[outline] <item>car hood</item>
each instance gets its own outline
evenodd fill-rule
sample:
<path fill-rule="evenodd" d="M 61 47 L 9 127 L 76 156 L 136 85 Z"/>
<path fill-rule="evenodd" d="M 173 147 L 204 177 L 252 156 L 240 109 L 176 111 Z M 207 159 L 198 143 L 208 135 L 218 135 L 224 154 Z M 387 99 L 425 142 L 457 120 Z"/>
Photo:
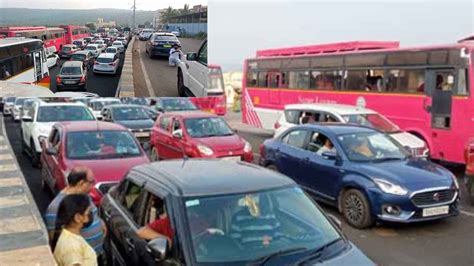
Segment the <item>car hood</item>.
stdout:
<path fill-rule="evenodd" d="M 115 121 L 115 123 L 122 125 L 130 129 L 149 129 L 153 127 L 154 122 L 150 119 L 146 119 L 142 120 L 129 120 Z"/>
<path fill-rule="evenodd" d="M 237 135 L 233 134 L 235 135 L 225 136 L 219 136 L 203 138 L 195 138 L 194 140 L 198 143 L 207 146 L 213 150 L 220 152 L 224 151 L 228 151 L 239 150 L 243 149 L 245 145 L 245 143 L 242 138 Z"/>
<path fill-rule="evenodd" d="M 94 173 L 95 178 L 97 183 L 99 182 L 103 182 L 120 181 L 129 170 L 133 167 L 139 165 L 144 164 L 149 162 L 148 158 L 144 155 L 136 157 L 120 158 L 109 159 L 89 160 L 71 160 L 68 166 L 68 169 L 71 169 L 76 166 L 86 166 L 90 168 Z"/>
<path fill-rule="evenodd" d="M 402 185 L 406 188 L 412 191 L 434 187 L 451 186 L 453 182 L 451 175 L 448 170 L 438 165 L 422 159 L 410 158 L 405 160 L 369 163 L 357 163 L 354 167 L 358 172 L 368 176 L 371 178 L 379 178 Z"/>
<path fill-rule="evenodd" d="M 323 264 L 327 266 L 351 265 L 364 265 L 368 266 L 373 265 L 377 265 L 372 261 L 360 250 L 352 243 L 350 243 L 351 247 L 349 251 L 345 252 L 340 255 L 330 259 L 322 262 L 323 263 L 315 263 L 312 265 L 319 265 Z"/>
<path fill-rule="evenodd" d="M 416 136 L 410 133 L 406 132 L 398 132 L 396 133 L 390 134 L 390 136 L 403 146 L 407 146 L 413 149 L 414 148 L 421 148 L 425 147 L 425 142 Z"/>
<path fill-rule="evenodd" d="M 37 130 L 44 129 L 42 130 L 47 131 L 47 133 L 39 132 L 42 135 L 49 135 L 49 134 L 51 131 L 54 124 L 58 122 L 36 122 L 34 125 L 35 130 Z"/>

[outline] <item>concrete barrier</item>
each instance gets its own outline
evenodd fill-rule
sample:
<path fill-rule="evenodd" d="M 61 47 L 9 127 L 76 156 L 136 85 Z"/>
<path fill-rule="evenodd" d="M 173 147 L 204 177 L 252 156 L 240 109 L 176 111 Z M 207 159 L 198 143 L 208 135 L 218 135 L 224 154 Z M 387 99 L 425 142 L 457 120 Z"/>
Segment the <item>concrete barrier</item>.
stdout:
<path fill-rule="evenodd" d="M 127 49 L 124 54 L 124 62 L 121 75 L 116 92 L 116 97 L 134 97 L 135 95 L 133 76 L 133 54 L 132 56 L 133 45 L 135 40 L 135 36 L 133 36 L 128 44 Z"/>
<path fill-rule="evenodd" d="M 30 190 L 17 161 L 6 134 L 3 117 L 4 116 L 0 116 L 0 222 L 0 265 L 56 265 L 55 261 L 48 243 L 48 239 L 47 232 L 40 213 L 35 203 Z"/>

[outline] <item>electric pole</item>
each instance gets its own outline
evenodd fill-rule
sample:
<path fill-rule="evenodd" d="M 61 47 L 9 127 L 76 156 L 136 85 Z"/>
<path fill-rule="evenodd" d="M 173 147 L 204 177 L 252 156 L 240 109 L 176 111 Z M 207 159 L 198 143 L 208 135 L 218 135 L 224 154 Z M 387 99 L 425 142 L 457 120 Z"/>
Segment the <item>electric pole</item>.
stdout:
<path fill-rule="evenodd" d="M 133 9 L 133 30 L 135 30 L 136 26 L 136 13 L 135 15 L 136 11 L 136 0 L 134 0 Z"/>

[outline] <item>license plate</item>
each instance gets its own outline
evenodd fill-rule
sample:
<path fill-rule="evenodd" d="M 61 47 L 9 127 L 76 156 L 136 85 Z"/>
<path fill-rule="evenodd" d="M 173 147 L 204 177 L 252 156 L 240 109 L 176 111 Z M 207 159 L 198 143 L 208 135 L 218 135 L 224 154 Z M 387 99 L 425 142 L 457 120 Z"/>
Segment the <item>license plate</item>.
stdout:
<path fill-rule="evenodd" d="M 441 207 L 424 208 L 422 212 L 422 216 L 424 217 L 428 217 L 433 216 L 447 214 L 449 213 L 449 206 L 439 206 Z"/>
<path fill-rule="evenodd" d="M 215 113 L 214 109 L 209 109 L 205 108 L 207 109 L 202 109 L 202 111 L 211 113 Z"/>
<path fill-rule="evenodd" d="M 170 45 L 163 45 L 164 48 L 170 48 L 172 46 Z"/>
<path fill-rule="evenodd" d="M 241 157 L 239 156 L 232 156 L 230 157 L 222 157 L 223 160 L 237 161 L 241 161 Z"/>
<path fill-rule="evenodd" d="M 66 80 L 65 79 L 64 84 L 75 84 L 75 81 L 72 81 Z"/>
<path fill-rule="evenodd" d="M 137 137 L 147 137 L 149 136 L 149 132 L 136 132 L 135 135 Z"/>

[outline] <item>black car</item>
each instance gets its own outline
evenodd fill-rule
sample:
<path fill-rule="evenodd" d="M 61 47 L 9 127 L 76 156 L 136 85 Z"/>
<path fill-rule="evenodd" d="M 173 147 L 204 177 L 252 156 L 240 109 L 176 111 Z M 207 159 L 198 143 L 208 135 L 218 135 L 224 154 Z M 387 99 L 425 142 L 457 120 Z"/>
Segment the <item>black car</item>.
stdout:
<path fill-rule="evenodd" d="M 67 61 L 62 65 L 61 69 L 56 77 L 56 88 L 57 92 L 67 90 L 69 91 L 74 90 L 87 91 L 87 69 L 84 65 L 82 61 Z"/>
<path fill-rule="evenodd" d="M 103 245 L 110 265 L 263 265 L 303 265 L 331 260 L 332 265 L 374 265 L 367 257 L 340 232 L 338 219 L 325 214 L 310 197 L 288 177 L 252 164 L 214 159 L 188 159 L 163 161 L 134 167 L 118 185 L 112 188 L 102 201 L 99 213 L 104 220 L 109 232 Z M 165 224 L 167 237 L 158 237 L 148 242 L 139 237 L 141 228 L 152 223 Z"/>
<path fill-rule="evenodd" d="M 148 41 L 146 43 L 146 52 L 151 59 L 154 56 L 169 56 L 170 51 L 174 44 L 176 44 L 180 45 L 180 42 L 177 37 L 173 34 L 161 32 L 157 32 L 159 33 L 153 33 L 150 37 Z"/>
<path fill-rule="evenodd" d="M 114 122 L 122 125 L 128 128 L 142 144 L 145 144 L 144 147 L 149 145 L 150 135 L 151 129 L 154 123 L 154 117 L 150 113 L 149 108 L 142 106 L 138 105 L 126 104 L 117 104 L 104 107 L 101 112 L 102 113 L 103 121 Z"/>
<path fill-rule="evenodd" d="M 83 65 L 89 69 L 94 63 L 94 57 L 91 51 L 89 50 L 81 50 L 83 51 L 78 51 L 71 55 L 71 59 L 70 57 L 69 61 L 78 61 L 83 62 Z"/>

